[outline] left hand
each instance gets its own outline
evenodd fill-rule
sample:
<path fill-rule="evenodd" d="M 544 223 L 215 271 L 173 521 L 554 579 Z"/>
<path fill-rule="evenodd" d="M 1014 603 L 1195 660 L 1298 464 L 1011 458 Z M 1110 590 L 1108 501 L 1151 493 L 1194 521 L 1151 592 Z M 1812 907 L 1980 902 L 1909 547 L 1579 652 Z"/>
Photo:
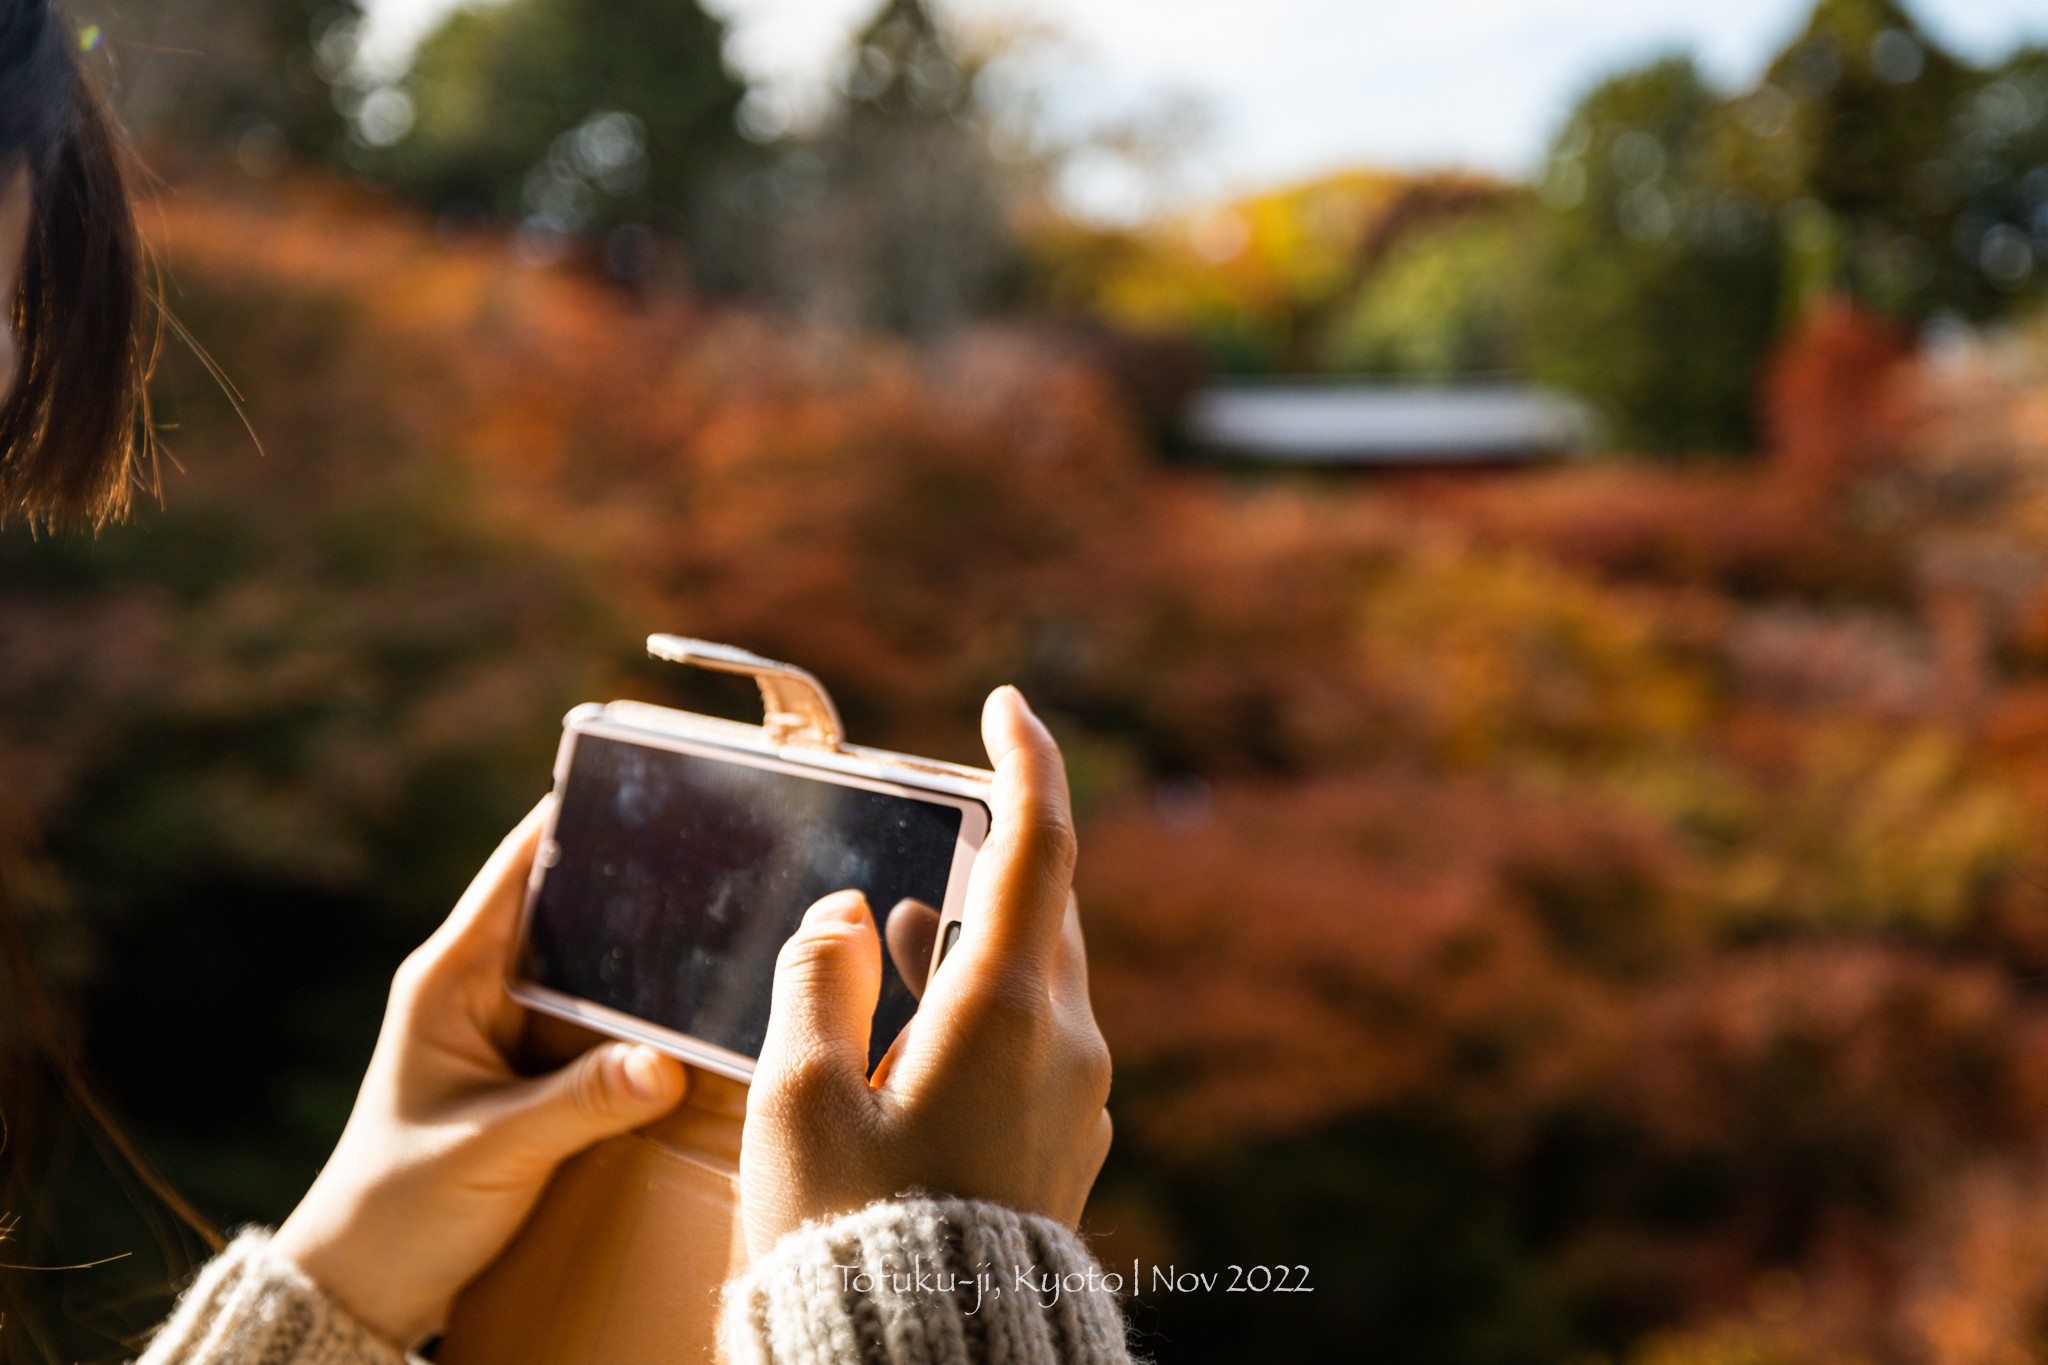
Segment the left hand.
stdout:
<path fill-rule="evenodd" d="M 528 1215 L 557 1164 L 594 1142 L 651 1122 L 677 1105 L 687 1084 L 681 1064 L 647 1047 L 606 1042 L 551 1074 L 528 1078 L 507 1060 L 521 1033 L 525 1012 L 507 993 L 503 979 L 546 804 L 542 803 L 496 850 L 445 923 L 399 967 L 369 1069 L 336 1150 L 272 1245 L 369 1327 L 402 1349 L 412 1347 L 440 1326 L 455 1295 L 499 1254 Z"/>

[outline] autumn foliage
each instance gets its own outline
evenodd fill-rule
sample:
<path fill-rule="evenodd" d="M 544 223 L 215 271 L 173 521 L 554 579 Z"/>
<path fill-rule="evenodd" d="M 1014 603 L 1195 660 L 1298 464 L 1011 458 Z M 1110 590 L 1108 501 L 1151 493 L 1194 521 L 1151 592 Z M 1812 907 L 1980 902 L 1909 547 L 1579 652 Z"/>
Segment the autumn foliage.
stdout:
<path fill-rule="evenodd" d="M 1119 1148 L 1090 1219 L 1108 1258 L 1306 1264 L 1315 1296 L 1139 1296 L 1132 1317 L 1161 1358 L 1699 1362 L 1919 1361 L 1959 1365 L 2030 1358 L 2048 1300 L 2048 592 L 2048 374 L 2035 362 L 1935 367 L 1846 307 L 1816 314 L 1776 366 L 1767 457 L 1753 472 L 1660 473 L 1612 465 L 1456 484 L 1243 482 L 1160 461 L 1126 395 L 1067 337 L 995 327 L 931 351 L 632 300 L 315 180 L 257 202 L 197 186 L 167 200 L 159 224 L 176 307 L 238 387 L 262 452 L 195 361 L 174 355 L 162 386 L 177 474 L 161 509 L 92 543 L 6 541 L 0 552 L 0 751 L 66 880 L 62 901 L 91 948 L 68 977 L 100 1065 L 176 1176 L 223 1216 L 276 1216 L 330 1136 L 375 1017 L 377 979 L 543 778 L 559 709 L 597 694 L 717 703 L 635 657 L 646 629 L 710 636 L 804 663 L 832 683 L 858 740 L 971 760 L 978 697 L 1009 679 L 1036 698 L 1067 746 L 1079 806 L 1094 993 L 1117 1054 Z M 270 1031 L 258 1051 L 137 965 L 138 954 L 191 953 L 196 932 Z M 240 1100 L 186 1074 L 210 1046 L 269 1078 Z M 194 1117 L 193 1088 L 247 1118 Z M 125 1026 L 158 1009 L 160 1043 Z"/>

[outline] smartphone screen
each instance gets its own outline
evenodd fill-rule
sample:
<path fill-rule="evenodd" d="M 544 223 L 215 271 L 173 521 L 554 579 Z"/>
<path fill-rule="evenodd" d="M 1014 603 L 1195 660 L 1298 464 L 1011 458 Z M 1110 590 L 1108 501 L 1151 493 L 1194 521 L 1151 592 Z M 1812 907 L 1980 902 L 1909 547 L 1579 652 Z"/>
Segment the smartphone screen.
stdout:
<path fill-rule="evenodd" d="M 523 975 L 544 990 L 595 1004 L 748 1059 L 757 1058 L 767 1030 L 775 957 L 812 902 L 836 890 L 863 890 L 881 928 L 898 900 L 913 897 L 936 909 L 945 907 L 967 811 L 947 803 L 586 732 L 576 737 L 539 888 L 528 910 Z M 915 998 L 885 948 L 882 987 L 871 1036 L 871 1068 L 915 1010 Z"/>

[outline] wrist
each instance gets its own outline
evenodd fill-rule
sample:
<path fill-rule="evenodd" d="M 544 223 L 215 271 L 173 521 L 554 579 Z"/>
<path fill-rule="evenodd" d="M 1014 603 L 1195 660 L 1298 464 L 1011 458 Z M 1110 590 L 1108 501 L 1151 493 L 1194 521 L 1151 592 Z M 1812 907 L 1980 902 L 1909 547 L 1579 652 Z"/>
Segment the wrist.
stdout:
<path fill-rule="evenodd" d="M 393 1260 L 372 1244 L 360 1216 L 326 1208 L 317 1186 L 272 1237 L 271 1250 L 293 1264 L 328 1298 L 373 1333 L 402 1352 L 410 1350 L 439 1327 L 440 1308 L 399 1285 L 388 1272 Z"/>

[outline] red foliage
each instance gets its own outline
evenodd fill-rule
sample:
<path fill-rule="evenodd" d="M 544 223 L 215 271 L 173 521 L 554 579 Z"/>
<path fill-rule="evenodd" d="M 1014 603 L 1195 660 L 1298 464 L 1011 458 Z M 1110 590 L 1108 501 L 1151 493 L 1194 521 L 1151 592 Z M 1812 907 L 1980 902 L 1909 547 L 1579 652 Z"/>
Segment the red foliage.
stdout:
<path fill-rule="evenodd" d="M 1849 481 L 1876 471 L 1896 449 L 1901 372 L 1914 353 L 1911 338 L 1902 328 L 1839 298 L 1815 307 L 1771 363 L 1764 385 L 1770 471 L 1781 493 L 1809 508 L 1830 505 Z"/>
<path fill-rule="evenodd" d="M 1491 484 L 1445 483 L 1418 486 L 1417 497 L 1434 512 L 1454 517 L 1493 541 L 1530 546 L 1553 558 L 1614 576 L 1713 586 L 1747 596 L 1790 592 L 1895 596 L 1905 589 L 1906 572 L 1893 537 L 1847 515 L 1844 498 L 1855 482 L 1896 465 L 1910 413 L 1910 339 L 1893 325 L 1837 301 L 1817 309 L 1773 358 L 1765 385 L 1769 447 L 1762 471 L 1675 472 L 1626 467 L 1572 469 Z"/>
<path fill-rule="evenodd" d="M 1529 547 L 1549 558 L 1611 576 L 1679 585 L 1702 585 L 1746 595 L 1789 589 L 1828 592 L 1881 590 L 1898 579 L 1885 544 L 1851 535 L 1789 494 L 1747 473 L 1679 473 L 1624 467 L 1561 470 L 1492 484 L 1441 485 L 1424 491 L 1421 499 L 1431 512 L 1456 518 L 1492 543 Z"/>
<path fill-rule="evenodd" d="M 1231 1136 L 1303 1130 L 1360 1109 L 1426 1101 L 1459 1105 L 1482 1126 L 1509 1130 L 1610 1070 L 1626 1031 L 1622 981 L 1686 954 L 1693 928 L 1669 917 L 1669 897 L 1683 892 L 1683 859 L 1654 831 L 1609 810 L 1536 801 L 1478 783 L 1386 774 L 1304 785 L 1174 786 L 1099 814 L 1089 825 L 1081 884 L 1091 910 L 1091 962 L 1104 1022 L 1121 1061 L 1141 1079 L 1125 1110 L 1146 1145 L 1187 1152 Z"/>
<path fill-rule="evenodd" d="M 1801 328 L 1770 379 L 1772 452 L 1758 469 L 1676 473 L 1610 466 L 1401 490 L 1243 485 L 1160 464 L 1113 382 L 1068 345 L 996 328 L 939 353 L 625 301 L 593 283 L 528 267 L 488 240 L 447 246 L 425 225 L 312 181 L 261 205 L 195 191 L 166 215 L 171 267 L 226 335 L 258 429 L 284 459 L 250 458 L 225 415 L 194 398 L 172 502 L 245 503 L 276 527 L 318 527 L 310 507 L 385 479 L 460 492 L 423 538 L 481 522 L 523 562 L 578 573 L 615 659 L 648 627 L 722 638 L 803 662 L 832 682 L 860 739 L 971 760 L 981 691 L 1018 679 L 1055 719 L 1083 806 L 1082 878 L 1098 1005 L 1119 1057 L 1118 1119 L 1126 1148 L 1166 1167 L 1261 1140 L 1302 1140 L 1362 1115 L 1429 1113 L 1507 1164 L 1574 1122 L 1606 1134 L 1615 1155 L 1560 1239 L 1558 1279 L 1653 1281 L 1656 1322 L 1762 1342 L 1785 1358 L 1991 1360 L 2048 1302 L 2048 1246 L 2032 1230 L 2048 1196 L 2028 1165 L 2048 1135 L 2048 901 L 2033 820 L 2048 812 L 2048 577 L 2043 508 L 1970 489 L 2028 490 L 2048 384 L 1984 402 L 1915 367 L 1895 332 L 1836 306 Z M 25 639 L 0 700 L 65 689 L 117 708 L 132 668 L 103 637 L 143 650 L 176 609 L 128 583 L 99 598 L 91 641 L 0 593 L 0 639 Z M 235 620 L 308 620 L 304 563 L 228 604 L 182 647 L 205 699 L 363 683 L 355 657 L 335 645 L 324 670 L 240 666 Z M 446 587 L 436 593 L 321 586 L 354 615 L 397 618 L 424 634 L 484 599 Z M 1706 1167 L 1725 1205 L 1683 1227 L 1637 1214 L 1627 1192 Z M 58 804 L 74 757 L 98 736 L 64 731 L 24 750 L 25 787 Z M 459 730 L 486 676 L 406 713 L 406 737 Z M 513 612 L 524 659 L 544 655 L 554 626 Z"/>

